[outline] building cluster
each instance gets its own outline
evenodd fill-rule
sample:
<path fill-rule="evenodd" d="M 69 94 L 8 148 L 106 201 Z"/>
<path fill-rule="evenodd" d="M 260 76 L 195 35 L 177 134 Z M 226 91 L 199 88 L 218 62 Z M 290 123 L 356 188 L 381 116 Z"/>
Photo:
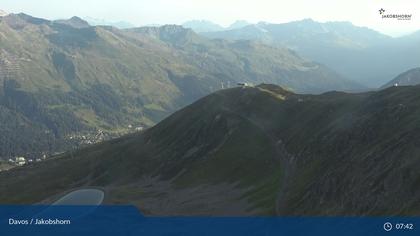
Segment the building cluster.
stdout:
<path fill-rule="evenodd" d="M 240 82 L 236 84 L 239 86 L 244 87 L 251 87 L 255 86 L 251 83 L 244 82 Z"/>
<path fill-rule="evenodd" d="M 108 134 L 101 130 L 99 130 L 95 133 L 77 134 L 75 134 L 68 136 L 68 139 L 73 141 L 77 142 L 78 145 L 88 145 L 98 143 L 108 139 L 107 138 Z"/>
<path fill-rule="evenodd" d="M 120 137 L 123 135 L 136 132 L 141 132 L 146 129 L 142 126 L 135 126 L 129 125 L 127 130 L 124 131 L 117 134 L 108 133 L 104 131 L 100 130 L 94 133 L 86 134 L 76 134 L 67 136 L 68 139 L 74 141 L 79 145 L 88 145 L 97 143 L 108 140 L 114 138 Z M 47 158 L 47 154 L 43 154 L 40 158 L 29 158 L 22 156 L 13 157 L 8 159 L 0 159 L 1 162 L 7 163 L 12 166 L 22 166 L 34 163 L 41 162 Z M 50 155 L 59 155 L 65 152 L 57 152 Z"/>
<path fill-rule="evenodd" d="M 134 127 L 131 125 L 129 125 L 128 128 L 130 129 L 129 132 L 130 134 L 132 131 L 136 132 L 140 132 L 144 130 L 144 127 L 140 126 L 136 127 Z"/>
<path fill-rule="evenodd" d="M 142 126 L 138 126 L 128 125 L 126 129 L 117 133 L 105 132 L 107 131 L 99 130 L 95 131 L 97 132 L 88 133 L 84 133 L 74 134 L 67 136 L 67 139 L 77 143 L 77 145 L 81 146 L 94 144 L 109 140 L 111 139 L 120 137 L 124 135 L 136 132 L 141 132 L 145 130 L 146 129 Z"/>
<path fill-rule="evenodd" d="M 17 166 L 21 166 L 34 163 L 35 162 L 40 162 L 46 159 L 48 157 L 45 154 L 41 156 L 43 157 L 33 159 L 31 158 L 26 158 L 22 156 L 11 158 L 9 158 L 8 162 L 13 165 Z"/>

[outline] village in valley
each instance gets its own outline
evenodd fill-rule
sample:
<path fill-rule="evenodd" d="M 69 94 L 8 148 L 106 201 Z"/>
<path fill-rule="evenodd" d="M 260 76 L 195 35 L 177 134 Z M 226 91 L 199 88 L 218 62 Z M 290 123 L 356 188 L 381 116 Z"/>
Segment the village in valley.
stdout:
<path fill-rule="evenodd" d="M 110 132 L 104 131 L 100 129 L 95 132 L 86 132 L 74 134 L 70 134 L 66 136 L 66 140 L 72 143 L 75 148 L 80 148 L 99 143 L 105 141 L 123 136 L 128 134 L 142 132 L 147 128 L 141 125 L 137 126 L 129 124 L 126 128 L 118 132 Z M 40 154 L 34 154 L 22 155 L 10 157 L 0 157 L 0 172 L 9 170 L 13 168 L 38 163 L 46 160 L 60 155 L 64 153 L 64 151 L 58 152 L 50 152 L 52 153 L 46 151 Z"/>

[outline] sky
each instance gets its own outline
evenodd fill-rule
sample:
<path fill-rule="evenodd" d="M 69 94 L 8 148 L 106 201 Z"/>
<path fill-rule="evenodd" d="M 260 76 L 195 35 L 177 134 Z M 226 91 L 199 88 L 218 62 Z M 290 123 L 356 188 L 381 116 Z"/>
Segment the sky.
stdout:
<path fill-rule="evenodd" d="M 0 9 L 10 13 L 18 13 L 22 12 L 34 16 L 49 19 L 60 19 L 69 18 L 73 16 L 88 17 L 114 22 L 125 21 L 137 26 L 157 24 L 181 24 L 189 20 L 208 20 L 223 26 L 227 26 L 237 20 L 245 20 L 252 23 L 256 23 L 262 21 L 272 23 L 282 23 L 309 18 L 320 22 L 333 21 L 349 21 L 356 25 L 368 27 L 392 36 L 399 36 L 420 30 L 420 0 L 414 0 L 291 0 L 287 1 L 281 0 L 159 0 L 1 0 Z M 390 14 L 412 14 L 411 20 L 382 19 L 378 12 L 381 8 Z"/>

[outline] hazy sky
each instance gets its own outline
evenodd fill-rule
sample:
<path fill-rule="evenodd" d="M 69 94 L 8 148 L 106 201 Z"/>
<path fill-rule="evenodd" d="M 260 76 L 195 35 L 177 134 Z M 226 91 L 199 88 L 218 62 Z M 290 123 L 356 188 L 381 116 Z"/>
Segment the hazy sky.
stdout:
<path fill-rule="evenodd" d="M 420 0 L 292 0 L 288 1 L 280 0 L 171 0 L 1 0 L 0 9 L 13 13 L 23 12 L 35 16 L 49 19 L 68 18 L 75 15 L 82 17 L 89 17 L 111 21 L 126 21 L 138 26 L 152 24 L 179 24 L 192 19 L 206 19 L 225 26 L 236 20 L 246 20 L 253 23 L 264 21 L 274 23 L 279 23 L 310 18 L 319 21 L 350 21 L 356 25 L 369 27 L 394 36 L 408 33 L 413 31 L 420 30 Z M 411 21 L 386 20 L 381 18 L 378 11 L 381 7 L 388 13 L 396 13 L 413 14 Z"/>

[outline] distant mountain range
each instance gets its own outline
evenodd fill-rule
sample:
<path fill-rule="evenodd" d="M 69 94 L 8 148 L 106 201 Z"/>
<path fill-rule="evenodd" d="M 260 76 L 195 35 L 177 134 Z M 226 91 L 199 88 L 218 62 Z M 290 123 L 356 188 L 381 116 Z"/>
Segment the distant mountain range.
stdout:
<path fill-rule="evenodd" d="M 210 40 L 180 26 L 170 25 L 159 27 L 146 27 L 123 30 L 108 26 L 92 26 L 77 16 L 67 20 L 50 21 L 23 14 L 12 14 L 0 18 L 0 114 L 1 126 L 0 157 L 23 155 L 47 150 L 51 152 L 66 150 L 75 143 L 74 138 L 86 133 L 105 132 L 112 136 L 127 132 L 128 127 L 148 127 L 155 124 L 176 110 L 214 91 L 234 86 L 239 82 L 259 84 L 264 82 L 278 84 L 302 93 L 319 93 L 332 90 L 351 91 L 361 89 L 359 85 L 347 80 L 328 68 L 318 63 L 303 59 L 291 50 L 248 41 Z"/>
<path fill-rule="evenodd" d="M 211 32 L 227 30 L 231 30 L 241 28 L 251 24 L 247 22 L 242 20 L 234 21 L 236 22 L 232 23 L 229 27 L 224 28 L 224 27 L 214 23 L 210 21 L 202 20 L 191 20 L 193 21 L 184 22 L 186 23 L 182 24 L 183 27 L 191 29 L 198 33 Z"/>
<path fill-rule="evenodd" d="M 106 204 L 135 204 L 147 215 L 217 215 L 350 216 L 408 216 L 418 216 L 420 211 L 418 183 L 420 179 L 419 156 L 420 125 L 419 121 L 420 101 L 420 87 L 395 87 L 377 92 L 350 94 L 339 92 L 331 92 L 320 95 L 299 95 L 273 85 L 262 85 L 252 88 L 235 88 L 216 92 L 179 111 L 144 133 L 132 135 L 97 145 L 45 162 L 0 173 L 0 200 L 1 204 L 48 203 L 62 196 L 69 190 L 90 186 L 101 187 L 105 192 Z"/>
<path fill-rule="evenodd" d="M 198 33 L 205 32 L 221 31 L 225 29 L 225 28 L 221 26 L 210 21 L 202 20 L 191 20 L 193 21 L 188 21 L 182 24 L 183 27 L 191 29 Z"/>
<path fill-rule="evenodd" d="M 394 86 L 412 86 L 419 85 L 420 83 L 420 68 L 414 68 L 398 76 L 394 79 L 388 83 L 383 86 L 382 87 L 382 88 L 386 88 Z"/>
<path fill-rule="evenodd" d="M 237 39 L 257 40 L 269 44 L 279 46 L 285 46 L 294 50 L 303 56 L 324 64 L 335 70 L 341 74 L 364 85 L 372 87 L 379 87 L 401 73 L 401 72 L 420 65 L 420 33 L 418 32 L 408 36 L 397 38 L 392 38 L 365 27 L 358 27 L 346 22 L 334 22 L 320 23 L 309 19 L 281 24 L 259 23 L 236 29 L 214 32 L 203 33 L 206 37 L 239 40 Z"/>
<path fill-rule="evenodd" d="M 122 29 L 134 28 L 135 26 L 134 24 L 124 21 L 118 21 L 114 22 L 101 19 L 98 19 L 90 17 L 83 17 L 83 19 L 87 21 L 90 25 L 95 26 L 99 25 L 106 26 L 112 26 L 117 28 Z"/>
<path fill-rule="evenodd" d="M 228 25 L 227 30 L 232 30 L 242 28 L 246 26 L 250 25 L 252 24 L 248 22 L 243 20 L 238 20 L 236 21 L 229 26 Z"/>

